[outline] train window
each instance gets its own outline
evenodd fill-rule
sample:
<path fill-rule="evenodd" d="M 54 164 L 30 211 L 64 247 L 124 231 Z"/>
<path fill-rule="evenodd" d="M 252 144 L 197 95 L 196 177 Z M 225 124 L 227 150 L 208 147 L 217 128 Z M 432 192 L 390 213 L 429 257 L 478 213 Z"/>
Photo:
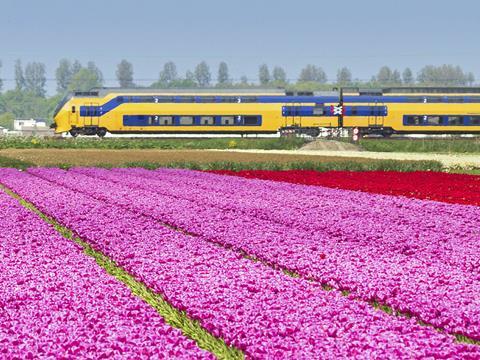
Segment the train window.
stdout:
<path fill-rule="evenodd" d="M 194 124 L 194 120 L 193 116 L 180 116 L 179 119 L 179 125 L 192 125 Z"/>
<path fill-rule="evenodd" d="M 351 109 L 351 115 L 354 116 L 358 115 L 358 108 L 356 106 L 352 106 Z M 315 113 L 314 114 L 315 116 Z"/>
<path fill-rule="evenodd" d="M 154 97 L 150 96 L 141 96 L 143 97 L 139 97 L 139 102 L 148 103 L 154 103 L 155 101 Z"/>
<path fill-rule="evenodd" d="M 427 116 L 427 124 L 430 125 L 434 126 L 437 125 L 442 125 L 441 116 Z"/>
<path fill-rule="evenodd" d="M 201 116 L 200 119 L 200 124 L 203 125 L 214 125 L 214 117 L 212 116 Z"/>
<path fill-rule="evenodd" d="M 187 103 L 194 102 L 195 100 L 196 99 L 192 96 L 179 96 L 181 97 L 177 97 L 176 102 Z"/>
<path fill-rule="evenodd" d="M 480 116 L 470 116 L 470 125 L 472 125 L 479 126 L 480 124 Z"/>
<path fill-rule="evenodd" d="M 245 116 L 243 117 L 244 123 L 244 125 L 257 125 L 258 119 L 258 117 L 256 116 Z"/>
<path fill-rule="evenodd" d="M 165 126 L 173 125 L 173 117 L 171 116 L 160 116 L 159 119 L 159 125 L 167 125 Z"/>
<path fill-rule="evenodd" d="M 406 125 L 422 125 L 422 117 L 420 116 L 407 116 L 406 119 Z"/>
<path fill-rule="evenodd" d="M 226 102 L 233 103 L 237 103 L 239 98 L 237 97 L 229 96 L 219 97 L 219 102 Z"/>
<path fill-rule="evenodd" d="M 213 96 L 200 96 L 202 97 L 198 97 L 198 102 L 212 103 L 215 102 L 215 97 Z"/>
<path fill-rule="evenodd" d="M 221 119 L 221 125 L 234 125 L 234 117 L 232 116 L 222 116 Z"/>
<path fill-rule="evenodd" d="M 449 116 L 447 117 L 448 123 L 448 125 L 451 126 L 463 125 L 463 116 Z"/>
<path fill-rule="evenodd" d="M 166 103 L 173 102 L 173 97 L 169 96 L 153 96 L 152 98 L 154 103 Z"/>
<path fill-rule="evenodd" d="M 71 107 L 71 112 L 74 113 L 76 113 L 76 107 L 74 106 Z"/>
<path fill-rule="evenodd" d="M 148 125 L 153 125 L 154 120 L 154 116 L 148 116 Z"/>

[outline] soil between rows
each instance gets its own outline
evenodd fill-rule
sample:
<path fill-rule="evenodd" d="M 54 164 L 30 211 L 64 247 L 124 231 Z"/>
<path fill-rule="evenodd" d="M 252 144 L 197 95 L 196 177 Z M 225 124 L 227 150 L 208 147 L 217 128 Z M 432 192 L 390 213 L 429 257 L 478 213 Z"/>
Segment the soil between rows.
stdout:
<path fill-rule="evenodd" d="M 149 162 L 161 164 L 166 164 L 174 162 L 191 162 L 206 163 L 226 161 L 243 163 L 256 162 L 274 162 L 279 163 L 302 162 L 350 162 L 369 163 L 377 161 L 366 158 L 355 158 L 336 156 L 289 154 L 233 152 L 225 151 L 193 150 L 154 150 L 132 149 L 121 150 L 73 149 L 5 149 L 0 152 L 0 156 L 11 158 L 32 163 L 38 166 L 50 166 L 62 164 L 81 166 L 90 166 L 110 164 L 118 166 L 132 162 Z"/>

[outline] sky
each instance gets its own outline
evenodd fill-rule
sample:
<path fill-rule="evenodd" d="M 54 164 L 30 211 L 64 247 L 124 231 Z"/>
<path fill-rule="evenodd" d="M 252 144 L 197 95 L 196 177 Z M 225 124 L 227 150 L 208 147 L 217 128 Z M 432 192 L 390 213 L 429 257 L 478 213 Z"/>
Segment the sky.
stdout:
<path fill-rule="evenodd" d="M 55 92 L 54 72 L 60 58 L 79 59 L 83 64 L 92 59 L 103 72 L 107 86 L 115 86 L 115 67 L 123 58 L 133 63 L 136 83 L 146 85 L 156 80 L 164 62 L 174 61 L 181 75 L 203 60 L 207 61 L 215 78 L 219 61 L 227 61 L 231 77 L 237 79 L 243 75 L 256 80 L 259 64 L 266 63 L 271 67 L 278 65 L 285 68 L 288 79 L 296 79 L 305 64 L 311 63 L 322 67 L 330 79 L 334 79 L 338 68 L 345 66 L 350 68 L 354 78 L 369 80 L 383 64 L 401 70 L 409 66 L 415 73 L 426 64 L 453 64 L 462 66 L 465 71 L 472 71 L 480 80 L 479 1 L 469 0 L 446 1 L 440 0 L 339 0 L 335 1 L 309 0 L 52 0 L 0 0 L 0 60 L 3 64 L 0 73 L 6 89 L 14 87 L 13 70 L 15 59 L 21 59 L 24 64 L 31 61 L 42 61 L 47 65 L 48 93 Z"/>

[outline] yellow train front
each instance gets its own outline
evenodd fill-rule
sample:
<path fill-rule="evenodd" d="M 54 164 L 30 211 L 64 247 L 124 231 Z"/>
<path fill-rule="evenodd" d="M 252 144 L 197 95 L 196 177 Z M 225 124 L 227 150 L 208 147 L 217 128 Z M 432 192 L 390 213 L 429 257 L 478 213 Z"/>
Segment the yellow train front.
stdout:
<path fill-rule="evenodd" d="M 62 100 L 55 111 L 53 126 L 57 134 L 69 132 L 72 136 L 83 135 L 97 135 L 103 137 L 108 133 L 141 134 L 154 133 L 171 134 L 202 133 L 211 134 L 303 134 L 315 137 L 319 135 L 322 128 L 358 128 L 362 134 L 377 134 L 388 136 L 395 133 L 404 134 L 420 133 L 425 134 L 449 134 L 480 133 L 480 88 L 390 88 L 381 90 L 341 89 L 337 92 L 321 93 L 292 93 L 276 90 L 173 90 L 157 91 L 149 89 L 126 90 L 104 89 L 71 94 Z"/>

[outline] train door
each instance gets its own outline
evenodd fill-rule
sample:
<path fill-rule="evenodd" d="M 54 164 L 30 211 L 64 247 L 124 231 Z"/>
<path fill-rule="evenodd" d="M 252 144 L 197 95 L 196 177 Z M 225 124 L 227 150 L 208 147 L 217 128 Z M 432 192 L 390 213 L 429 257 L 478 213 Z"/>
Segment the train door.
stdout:
<path fill-rule="evenodd" d="M 284 120 L 283 127 L 289 127 L 294 125 L 295 123 L 295 117 L 296 109 L 294 104 L 288 103 L 283 105 L 284 112 L 283 114 Z"/>
<path fill-rule="evenodd" d="M 72 105 L 72 106 L 68 114 L 69 118 L 69 124 L 71 127 L 75 127 L 79 125 L 78 120 L 79 122 L 79 109 L 75 106 L 77 105 Z"/>
<path fill-rule="evenodd" d="M 85 104 L 84 109 L 85 107 L 85 112 L 83 118 L 83 127 L 98 127 L 99 125 L 99 104 L 97 103 L 87 103 L 89 104 Z"/>
<path fill-rule="evenodd" d="M 384 124 L 384 116 L 382 110 L 384 106 L 383 102 L 374 101 L 376 102 L 372 104 L 369 104 L 368 121 L 368 126 L 371 127 L 382 127 Z"/>

